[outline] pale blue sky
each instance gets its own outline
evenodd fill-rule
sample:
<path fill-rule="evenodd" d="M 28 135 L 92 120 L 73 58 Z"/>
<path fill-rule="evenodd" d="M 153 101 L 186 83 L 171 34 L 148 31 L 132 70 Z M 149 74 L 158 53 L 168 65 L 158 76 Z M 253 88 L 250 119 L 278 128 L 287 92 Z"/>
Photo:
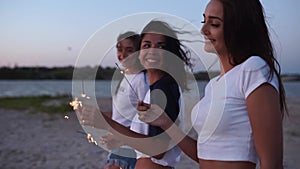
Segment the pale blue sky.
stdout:
<path fill-rule="evenodd" d="M 199 30 L 201 26 L 202 14 L 208 1 L 194 0 L 177 1 L 173 0 L 153 0 L 149 1 L 139 0 L 63 0 L 0 0 L 0 66 L 60 66 L 74 65 L 81 49 L 91 36 L 97 31 L 113 21 L 125 16 L 143 12 L 163 12 L 183 18 L 194 24 Z M 280 63 L 284 73 L 300 73 L 299 58 L 300 49 L 298 42 L 300 38 L 300 19 L 297 18 L 300 5 L 300 1 L 296 0 L 289 0 L 285 1 L 279 0 L 261 0 L 265 8 L 269 23 L 272 28 L 271 32 Z"/>

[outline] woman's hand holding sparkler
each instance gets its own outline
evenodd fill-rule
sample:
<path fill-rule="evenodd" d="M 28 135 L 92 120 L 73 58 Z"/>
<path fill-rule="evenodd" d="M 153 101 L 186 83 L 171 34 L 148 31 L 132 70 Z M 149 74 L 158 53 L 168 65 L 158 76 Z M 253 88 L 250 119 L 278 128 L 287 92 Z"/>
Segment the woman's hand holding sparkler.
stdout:
<path fill-rule="evenodd" d="M 139 119 L 140 120 L 151 125 L 160 127 L 164 129 L 168 129 L 173 123 L 173 122 L 164 111 L 164 110 L 159 107 L 158 105 L 154 104 L 148 105 L 150 104 L 146 104 L 141 101 L 140 100 L 137 107 Z"/>
<path fill-rule="evenodd" d="M 108 123 L 106 122 L 105 115 L 102 114 L 98 108 L 89 106 L 85 106 L 83 103 L 83 106 L 78 108 L 76 112 L 80 120 L 80 124 L 84 126 L 89 126 L 94 127 L 100 129 L 107 129 Z"/>
<path fill-rule="evenodd" d="M 125 145 L 122 141 L 113 134 L 112 133 L 108 133 L 107 135 L 101 137 L 100 139 L 100 143 L 102 144 L 106 144 L 106 148 L 110 150 L 118 148 L 123 145 Z"/>
<path fill-rule="evenodd" d="M 101 113 L 98 107 L 97 106 L 96 100 L 94 100 L 89 97 L 85 96 L 86 97 L 82 97 L 80 100 L 77 98 L 75 98 L 70 104 L 76 112 L 76 113 L 81 125 L 85 126 L 89 126 L 94 127 L 100 129 L 107 129 L 108 125 L 107 121 L 106 120 L 107 117 Z"/>

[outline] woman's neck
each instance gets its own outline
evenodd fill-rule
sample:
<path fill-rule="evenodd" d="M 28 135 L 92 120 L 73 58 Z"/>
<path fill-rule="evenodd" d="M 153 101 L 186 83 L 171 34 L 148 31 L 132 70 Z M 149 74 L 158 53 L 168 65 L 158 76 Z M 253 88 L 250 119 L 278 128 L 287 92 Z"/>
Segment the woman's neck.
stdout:
<path fill-rule="evenodd" d="M 225 74 L 227 72 L 233 68 L 234 66 L 230 63 L 233 63 L 229 60 L 231 60 L 231 57 L 228 55 L 224 56 L 219 56 L 220 64 L 221 75 Z"/>
<path fill-rule="evenodd" d="M 125 74 L 136 74 L 140 72 L 141 70 L 142 72 L 142 70 L 136 67 L 130 67 L 132 68 L 127 68 L 124 70 Z"/>
<path fill-rule="evenodd" d="M 147 70 L 148 76 L 148 78 L 151 86 L 153 84 L 164 76 L 165 76 L 165 72 L 162 71 L 157 69 L 149 69 Z"/>

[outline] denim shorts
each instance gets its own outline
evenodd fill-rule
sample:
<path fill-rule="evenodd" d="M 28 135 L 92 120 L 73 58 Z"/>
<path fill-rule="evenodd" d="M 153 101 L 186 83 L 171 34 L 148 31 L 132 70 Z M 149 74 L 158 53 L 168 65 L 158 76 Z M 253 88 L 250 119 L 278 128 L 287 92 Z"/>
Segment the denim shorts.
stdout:
<path fill-rule="evenodd" d="M 134 150 L 130 149 L 122 148 L 118 148 L 120 149 L 114 150 L 112 151 L 109 156 L 107 160 L 105 165 L 108 164 L 114 164 L 118 166 L 122 167 L 122 169 L 134 169 L 136 163 L 135 152 Z M 124 154 L 124 151 L 126 155 L 121 155 Z M 119 153 L 120 152 L 122 153 Z"/>

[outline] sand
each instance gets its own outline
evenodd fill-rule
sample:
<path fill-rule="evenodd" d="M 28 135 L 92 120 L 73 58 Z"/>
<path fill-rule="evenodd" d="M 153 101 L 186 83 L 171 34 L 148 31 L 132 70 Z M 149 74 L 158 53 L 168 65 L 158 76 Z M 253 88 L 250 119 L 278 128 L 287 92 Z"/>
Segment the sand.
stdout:
<path fill-rule="evenodd" d="M 4 109 L 0 109 L 0 131 L 1 135 L 0 144 L 0 169 L 18 169 L 20 168 L 27 169 L 94 169 L 103 168 L 103 163 L 107 156 L 108 152 L 98 146 L 87 142 L 86 135 L 81 133 L 83 130 L 80 125 L 74 112 L 68 112 L 64 114 L 49 115 L 44 113 L 28 114 L 26 110 L 21 111 Z M 284 120 L 284 163 L 285 169 L 297 169 L 300 158 L 300 98 L 296 98 L 288 97 L 288 104 L 290 111 L 290 116 Z M 184 155 L 176 168 L 181 169 L 190 169 L 199 168 L 197 164 Z M 110 99 L 104 99 L 101 106 L 109 107 Z M 68 114 L 69 120 L 63 117 Z"/>

